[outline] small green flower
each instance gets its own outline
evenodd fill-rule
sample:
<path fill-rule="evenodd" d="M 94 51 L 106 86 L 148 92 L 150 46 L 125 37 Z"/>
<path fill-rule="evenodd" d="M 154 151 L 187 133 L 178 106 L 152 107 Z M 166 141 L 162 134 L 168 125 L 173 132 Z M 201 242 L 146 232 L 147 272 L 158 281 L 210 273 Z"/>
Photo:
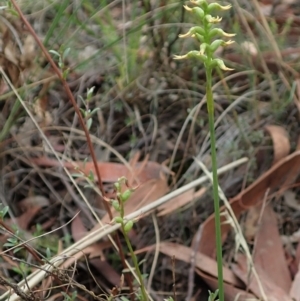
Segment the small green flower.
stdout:
<path fill-rule="evenodd" d="M 114 218 L 115 222 L 118 223 L 122 224 L 123 222 L 123 218 L 119 216 L 118 216 Z"/>
<path fill-rule="evenodd" d="M 217 49 L 221 46 L 225 47 L 230 45 L 235 42 L 231 40 L 227 41 L 224 41 L 220 39 L 216 39 L 218 40 L 213 41 L 211 45 L 209 46 L 211 51 L 214 53 Z"/>
<path fill-rule="evenodd" d="M 224 60 L 218 59 L 213 59 L 212 63 L 212 67 L 216 67 L 217 66 L 221 69 L 225 71 L 230 71 L 235 70 L 227 67 L 226 66 L 223 61 Z"/>
<path fill-rule="evenodd" d="M 121 186 L 119 182 L 115 182 L 114 185 L 115 190 L 118 192 L 121 190 Z"/>
<path fill-rule="evenodd" d="M 131 220 L 127 221 L 127 222 L 124 227 L 124 231 L 127 233 L 133 228 L 133 224 L 134 224 L 132 220 Z"/>
<path fill-rule="evenodd" d="M 196 27 L 192 27 L 186 34 L 180 34 L 179 36 L 180 38 L 191 37 L 195 35 L 196 33 L 202 35 L 203 37 L 204 33 L 204 29 L 203 28 L 199 26 L 194 26 Z"/>
<path fill-rule="evenodd" d="M 223 18 L 221 18 L 217 16 L 218 17 L 213 17 L 210 15 L 205 15 L 205 18 L 208 23 L 217 24 L 215 23 L 220 23 L 222 19 Z"/>
<path fill-rule="evenodd" d="M 185 55 L 179 56 L 175 55 L 174 58 L 175 59 L 182 59 L 195 58 L 199 59 L 203 62 L 207 60 L 207 57 L 204 55 L 202 55 L 198 52 L 200 51 L 191 51 L 189 52 Z"/>
<path fill-rule="evenodd" d="M 219 10 L 223 11 L 228 10 L 232 7 L 231 5 L 221 6 L 220 4 L 216 3 L 212 3 L 208 5 L 208 12 L 210 13 L 215 10 Z"/>
<path fill-rule="evenodd" d="M 226 37 L 234 37 L 235 35 L 236 34 L 232 34 L 224 32 L 221 28 L 213 28 L 209 33 L 209 38 L 213 38 L 214 36 L 218 35 Z"/>
<path fill-rule="evenodd" d="M 116 200 L 112 200 L 111 204 L 116 211 L 120 211 L 120 205 L 118 201 Z"/>
<path fill-rule="evenodd" d="M 127 189 L 127 190 L 120 194 L 119 196 L 121 201 L 124 203 L 129 199 L 132 193 L 132 190 L 131 189 Z"/>
<path fill-rule="evenodd" d="M 205 12 L 199 7 L 197 7 L 191 8 L 185 5 L 184 4 L 184 8 L 188 11 L 193 12 L 196 16 L 200 18 L 200 20 L 203 19 L 204 15 L 205 17 Z"/>

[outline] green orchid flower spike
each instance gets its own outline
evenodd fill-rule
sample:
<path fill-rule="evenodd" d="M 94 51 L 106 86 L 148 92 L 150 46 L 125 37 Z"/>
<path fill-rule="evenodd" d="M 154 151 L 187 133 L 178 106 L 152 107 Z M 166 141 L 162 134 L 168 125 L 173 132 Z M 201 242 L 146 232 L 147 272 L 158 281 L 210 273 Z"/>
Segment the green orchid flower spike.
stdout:
<path fill-rule="evenodd" d="M 178 35 L 181 38 L 192 37 L 196 39 L 200 44 L 200 49 L 197 55 L 197 51 L 191 51 L 185 55 L 179 56 L 175 55 L 174 59 L 183 59 L 190 58 L 194 57 L 199 59 L 203 64 L 204 62 L 206 68 L 213 67 L 211 68 L 218 67 L 225 71 L 229 71 L 233 69 L 227 67 L 223 61 L 219 59 L 215 60 L 214 58 L 214 54 L 220 46 L 225 47 L 235 42 L 231 40 L 227 41 L 220 40 L 222 39 L 213 40 L 214 37 L 218 35 L 221 37 L 232 37 L 236 34 L 225 33 L 221 28 L 216 28 L 215 25 L 221 22 L 222 18 L 218 17 L 213 17 L 210 13 L 218 10 L 221 11 L 227 10 L 231 8 L 231 5 L 222 6 L 217 3 L 212 3 L 208 4 L 206 0 L 201 0 L 195 1 L 191 0 L 190 2 L 195 6 L 191 8 L 185 4 L 184 7 L 187 11 L 195 15 L 199 20 L 202 24 L 202 26 L 197 26 L 193 27 L 185 34 Z"/>
<path fill-rule="evenodd" d="M 196 17 L 200 24 L 191 28 L 187 33 L 179 35 L 180 38 L 193 37 L 199 44 L 199 50 L 193 50 L 184 55 L 174 57 L 174 59 L 186 59 L 193 58 L 197 59 L 204 64 L 206 72 L 206 95 L 209 123 L 211 150 L 211 154 L 213 182 L 213 192 L 215 216 L 216 242 L 218 269 L 218 289 L 214 294 L 214 300 L 217 300 L 224 301 L 223 267 L 222 260 L 222 247 L 221 232 L 220 209 L 218 189 L 217 160 L 214 121 L 214 102 L 212 90 L 212 72 L 215 67 L 225 71 L 231 71 L 232 69 L 226 66 L 223 60 L 215 57 L 215 53 L 219 47 L 225 47 L 235 42 L 231 40 L 226 41 L 222 38 L 229 38 L 235 36 L 235 34 L 227 33 L 216 26 L 221 22 L 222 18 L 211 15 L 218 11 L 224 11 L 230 9 L 231 5 L 223 6 L 217 3 L 209 3 L 205 0 L 190 0 L 191 6 L 184 5 L 185 9 Z"/>

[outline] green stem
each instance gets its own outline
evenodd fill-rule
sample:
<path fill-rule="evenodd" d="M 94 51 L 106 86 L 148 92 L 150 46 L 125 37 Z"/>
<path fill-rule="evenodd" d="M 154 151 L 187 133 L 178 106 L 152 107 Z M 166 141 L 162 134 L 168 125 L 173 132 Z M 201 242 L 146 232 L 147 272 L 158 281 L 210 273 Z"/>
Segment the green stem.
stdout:
<path fill-rule="evenodd" d="M 220 208 L 219 199 L 218 186 L 217 163 L 216 144 L 214 122 L 214 101 L 212 91 L 212 69 L 210 66 L 206 66 L 206 81 L 207 79 L 206 88 L 207 106 L 209 118 L 210 141 L 211 147 L 212 168 L 213 180 L 213 196 L 214 200 L 215 222 L 216 245 L 217 253 L 218 278 L 219 300 L 224 301 L 224 295 L 223 274 L 222 251 L 221 228 Z"/>
<path fill-rule="evenodd" d="M 128 248 L 138 277 L 140 284 L 141 291 L 142 297 L 142 301 L 148 301 L 148 297 L 142 276 L 141 271 L 140 271 L 136 255 L 135 255 L 129 238 L 126 231 L 125 230 L 125 224 L 126 223 L 122 222 L 121 226 L 125 240 L 126 244 Z M 120 199 L 120 215 L 122 219 L 124 219 L 125 213 L 124 208 L 124 204 Z"/>
<path fill-rule="evenodd" d="M 124 235 L 125 240 L 131 256 L 136 272 L 139 279 L 141 291 L 142 297 L 142 301 L 148 301 L 148 296 L 145 287 L 141 272 L 139 268 L 139 267 L 136 255 L 135 255 L 130 241 L 126 232 L 124 228 L 124 223 L 121 224 L 121 225 Z"/>

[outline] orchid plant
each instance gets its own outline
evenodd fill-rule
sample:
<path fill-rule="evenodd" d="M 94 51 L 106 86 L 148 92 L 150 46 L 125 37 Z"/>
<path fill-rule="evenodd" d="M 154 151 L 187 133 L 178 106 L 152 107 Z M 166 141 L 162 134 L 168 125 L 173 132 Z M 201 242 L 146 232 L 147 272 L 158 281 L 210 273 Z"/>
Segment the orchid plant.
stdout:
<path fill-rule="evenodd" d="M 220 46 L 224 47 L 233 43 L 232 39 L 226 41 L 221 38 L 229 38 L 234 36 L 235 34 L 226 33 L 225 31 L 216 26 L 221 22 L 222 18 L 218 17 L 213 17 L 212 14 L 217 11 L 222 11 L 230 9 L 231 5 L 222 6 L 217 3 L 209 3 L 205 0 L 190 0 L 192 7 L 184 5 L 184 8 L 189 12 L 196 16 L 199 21 L 200 25 L 194 26 L 185 34 L 180 35 L 181 38 L 193 37 L 200 45 L 198 50 L 193 50 L 184 55 L 173 57 L 176 59 L 184 59 L 195 58 L 204 64 L 206 72 L 206 97 L 209 122 L 212 168 L 214 206 L 215 214 L 216 244 L 217 252 L 218 274 L 218 289 L 215 293 L 210 295 L 210 299 L 216 300 L 218 294 L 219 301 L 224 301 L 223 269 L 222 258 L 221 222 L 218 186 L 216 144 L 214 122 L 214 102 L 212 90 L 212 72 L 216 67 L 226 71 L 234 70 L 227 67 L 222 59 L 215 57 L 215 53 Z"/>

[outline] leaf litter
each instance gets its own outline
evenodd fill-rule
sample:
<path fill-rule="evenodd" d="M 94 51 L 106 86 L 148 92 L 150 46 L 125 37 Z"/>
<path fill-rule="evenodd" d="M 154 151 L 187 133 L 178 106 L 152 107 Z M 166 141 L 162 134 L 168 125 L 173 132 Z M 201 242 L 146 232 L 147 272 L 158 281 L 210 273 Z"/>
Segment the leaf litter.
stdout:
<path fill-rule="evenodd" d="M 237 218 L 249 210 L 253 213 L 251 221 L 247 214 L 245 225 L 246 229 L 252 224 L 251 234 L 248 243 L 254 243 L 252 252 L 254 256 L 254 262 L 264 288 L 271 300 L 291 300 L 289 295 L 299 300 L 297 292 L 299 273 L 297 267 L 295 271 L 296 275 L 292 283 L 287 268 L 288 264 L 276 221 L 276 216 L 270 205 L 268 196 L 283 194 L 291 200 L 291 196 L 287 194 L 288 187 L 293 184 L 298 175 L 299 155 L 298 151 L 288 155 L 291 148 L 286 130 L 277 125 L 269 125 L 264 128 L 271 136 L 273 143 L 273 167 L 247 188 L 241 192 L 230 201 Z M 112 183 L 119 177 L 126 175 L 130 178 L 132 185 L 139 185 L 132 198 L 128 203 L 125 213 L 131 213 L 149 203 L 166 194 L 172 188 L 166 177 L 169 172 L 164 165 L 148 160 L 141 162 L 131 162 L 131 169 L 122 164 L 109 162 L 97 162 L 105 182 Z M 230 300 L 242 300 L 261 296 L 258 284 L 251 280 L 246 258 L 241 254 L 236 255 L 236 264 L 224 263 L 226 287 L 226 297 Z M 199 249 L 196 253 L 195 271 L 208 283 L 211 288 L 216 288 L 216 265 L 214 255 L 214 239 L 213 216 L 210 216 L 203 224 Z M 65 269 L 84 257 L 89 256 L 89 262 L 100 272 L 107 269 L 109 281 L 116 287 L 119 283 L 120 277 L 119 273 L 114 274 L 107 260 L 92 262 L 96 258 L 105 258 L 104 250 L 111 245 L 104 242 L 90 246 L 78 252 L 73 258 L 69 258 L 65 263 Z M 15 64 L 24 65 L 32 61 L 34 48 L 29 39 L 24 42 L 29 55 L 22 58 L 9 41 L 4 52 L 7 65 L 13 63 L 9 71 L 12 79 L 18 86 L 19 76 Z M 158 216 L 168 216 L 184 206 L 193 207 L 194 200 L 205 196 L 207 188 L 203 187 L 196 190 L 192 189 L 181 196 L 176 198 L 168 205 L 161 206 L 158 210 Z M 191 255 L 195 250 L 177 243 L 161 242 L 160 247 L 161 252 L 170 257 L 174 255 L 180 260 L 191 263 Z M 87 176 L 94 171 L 94 167 L 91 163 L 78 160 L 64 163 L 67 168 L 73 172 L 80 171 Z M 83 237 L 87 232 L 79 215 L 72 221 L 71 228 L 72 238 L 76 241 Z M 43 125 L 49 125 L 53 119 L 46 120 L 47 110 L 45 105 L 48 101 L 48 97 L 41 98 L 34 109 L 37 117 L 41 119 Z M 28 209 L 24 208 L 25 213 L 19 217 L 22 227 L 27 230 L 35 215 L 41 211 L 33 206 Z M 42 156 L 31 158 L 31 163 L 39 166 L 58 167 L 59 165 L 55 160 Z M 278 67 L 272 59 L 273 52 L 263 52 L 263 56 L 271 72 L 278 72 Z M 292 51 L 282 51 L 283 58 L 289 58 L 300 55 L 296 48 Z M 223 224 L 223 236 L 224 242 L 229 235 L 230 226 Z M 257 63 L 257 53 L 253 52 L 250 57 L 255 68 L 261 68 Z M 296 203 L 294 199 L 286 204 L 292 208 L 296 208 Z M 228 55 L 229 60 L 235 61 L 235 57 Z M 108 218 L 104 216 L 102 222 L 109 222 Z M 292 27 L 293 27 L 298 20 L 293 20 Z M 270 190 L 266 200 L 266 192 Z M 8 88 L 2 87 L 3 92 Z M 299 264 L 299 254 L 298 261 L 295 265 Z M 31 143 L 27 142 L 25 146 Z"/>

